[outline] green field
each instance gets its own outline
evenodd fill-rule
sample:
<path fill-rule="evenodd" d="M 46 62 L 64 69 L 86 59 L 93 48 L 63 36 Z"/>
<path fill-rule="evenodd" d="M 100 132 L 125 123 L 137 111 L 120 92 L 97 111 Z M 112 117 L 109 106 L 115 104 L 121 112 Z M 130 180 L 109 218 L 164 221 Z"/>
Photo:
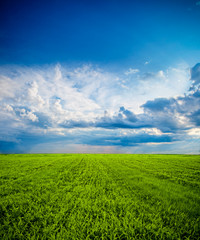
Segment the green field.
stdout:
<path fill-rule="evenodd" d="M 199 239 L 200 227 L 200 156 L 184 155 L 137 155 L 115 154 L 21 154 L 17 155 L 0 155 L 0 239 L 119 239 Z"/>

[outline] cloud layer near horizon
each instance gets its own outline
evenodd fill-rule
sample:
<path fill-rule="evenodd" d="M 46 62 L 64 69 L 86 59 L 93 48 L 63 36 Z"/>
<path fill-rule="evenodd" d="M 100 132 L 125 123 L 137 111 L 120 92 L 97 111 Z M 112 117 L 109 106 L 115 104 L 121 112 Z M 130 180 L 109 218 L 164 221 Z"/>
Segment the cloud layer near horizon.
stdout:
<path fill-rule="evenodd" d="M 142 72 L 138 69 L 131 68 L 123 73 L 117 73 L 109 72 L 91 65 L 86 65 L 74 68 L 57 64 L 53 66 L 33 67 L 5 66 L 0 68 L 0 128 L 1 132 L 0 139 L 0 152 L 92 152 L 168 152 L 187 153 L 198 153 L 198 149 L 200 133 L 200 63 L 190 69 L 186 67 L 178 68 L 170 68 L 164 71 L 153 72 Z"/>

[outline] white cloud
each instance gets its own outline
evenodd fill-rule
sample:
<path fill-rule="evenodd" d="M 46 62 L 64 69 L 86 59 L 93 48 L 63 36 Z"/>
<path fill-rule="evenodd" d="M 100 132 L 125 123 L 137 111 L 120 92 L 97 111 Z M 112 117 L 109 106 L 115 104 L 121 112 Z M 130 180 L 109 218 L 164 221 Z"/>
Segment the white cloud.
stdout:
<path fill-rule="evenodd" d="M 38 117 L 33 113 L 31 112 L 27 112 L 26 117 L 33 122 L 37 122 L 38 121 Z"/>
<path fill-rule="evenodd" d="M 15 96 L 15 95 L 17 88 L 17 83 L 8 77 L 6 76 L 1 75 L 0 78 L 0 100 L 11 98 L 14 98 Z"/>
<path fill-rule="evenodd" d="M 7 112 L 13 112 L 13 107 L 12 106 L 8 104 L 4 104 L 4 106 L 3 104 L 1 109 Z"/>
<path fill-rule="evenodd" d="M 200 138 L 200 128 L 194 128 L 187 130 L 187 134 L 191 136 L 194 136 L 196 138 Z"/>
<path fill-rule="evenodd" d="M 157 77 L 164 78 L 165 78 L 165 75 L 163 71 L 161 70 L 157 73 Z"/>
<path fill-rule="evenodd" d="M 147 101 L 161 96 L 167 98 L 183 94 L 188 89 L 189 70 L 186 68 L 171 68 L 153 73 L 149 73 L 143 74 L 137 69 L 130 68 L 125 75 L 109 72 L 91 65 L 87 65 L 71 68 L 57 64 L 55 65 L 40 67 L 24 67 L 10 66 L 0 68 L 1 74 L 0 83 L 2 88 L 0 88 L 0 103 L 2 106 L 0 110 L 1 118 L 1 122 L 7 121 L 8 125 L 10 124 L 10 129 L 29 129 L 28 131 L 39 131 L 43 132 L 43 127 L 50 129 L 56 129 L 67 121 L 79 121 L 92 122 L 103 116 L 105 111 L 107 116 L 113 116 L 119 114 L 118 111 L 121 106 L 125 106 L 125 108 L 137 114 L 142 113 L 140 106 Z M 62 135 L 64 131 L 55 131 L 58 135 Z M 35 123 L 31 130 L 29 124 Z M 185 121 L 181 116 L 178 121 Z M 156 135 L 159 134 L 155 132 L 152 134 Z M 2 127 L 4 122 L 0 123 Z"/>
<path fill-rule="evenodd" d="M 128 68 L 130 69 L 124 73 L 126 74 L 124 75 L 129 75 L 139 73 L 140 72 L 139 69 Z"/>
<path fill-rule="evenodd" d="M 167 97 L 165 98 L 172 97 L 182 95 L 186 92 L 188 91 L 190 84 L 188 80 L 190 77 L 190 73 L 189 69 L 184 67 L 185 68 L 169 68 L 165 71 L 161 70 L 156 73 L 146 73 L 143 78 L 143 76 L 141 76 L 141 78 L 140 85 L 138 90 L 140 95 L 145 94 L 146 94 L 148 99 L 152 99 L 160 97 Z"/>
<path fill-rule="evenodd" d="M 20 112 L 20 116 L 23 118 L 31 120 L 33 122 L 37 122 L 38 120 L 38 118 L 33 112 L 29 111 L 25 110 L 27 109 L 21 109 Z"/>

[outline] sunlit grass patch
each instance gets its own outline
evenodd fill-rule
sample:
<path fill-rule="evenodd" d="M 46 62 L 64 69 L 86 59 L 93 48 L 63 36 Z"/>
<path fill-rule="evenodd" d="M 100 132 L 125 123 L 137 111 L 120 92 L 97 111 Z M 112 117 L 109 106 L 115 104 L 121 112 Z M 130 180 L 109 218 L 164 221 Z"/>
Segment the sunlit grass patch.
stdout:
<path fill-rule="evenodd" d="M 135 155 L 113 154 L 28 154 L 26 155 L 0 155 L 0 215 L 0 239 L 7 239 L 199 239 L 200 225 L 200 156 L 178 155 Z"/>

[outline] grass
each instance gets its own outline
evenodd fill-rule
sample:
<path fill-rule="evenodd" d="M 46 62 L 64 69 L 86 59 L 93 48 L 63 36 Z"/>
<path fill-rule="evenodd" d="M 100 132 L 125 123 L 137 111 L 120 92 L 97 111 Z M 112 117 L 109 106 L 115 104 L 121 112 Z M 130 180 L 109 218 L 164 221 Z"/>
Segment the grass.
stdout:
<path fill-rule="evenodd" d="M 200 239 L 200 156 L 184 155 L 145 155 L 99 154 L 20 154 L 18 155 L 0 155 L 0 239 L 110 239 Z"/>

